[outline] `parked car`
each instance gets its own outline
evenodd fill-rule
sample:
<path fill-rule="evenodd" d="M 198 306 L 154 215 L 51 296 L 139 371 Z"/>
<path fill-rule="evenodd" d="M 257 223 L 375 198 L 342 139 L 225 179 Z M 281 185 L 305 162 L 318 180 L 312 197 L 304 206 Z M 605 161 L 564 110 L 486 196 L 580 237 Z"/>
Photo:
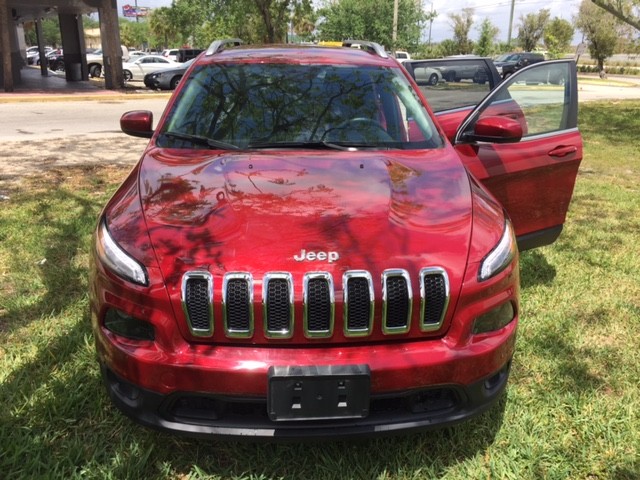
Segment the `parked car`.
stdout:
<path fill-rule="evenodd" d="M 177 62 L 178 58 L 179 49 L 166 49 L 162 51 L 162 56 L 166 58 Z"/>
<path fill-rule="evenodd" d="M 436 59 L 404 61 L 403 65 L 409 74 L 414 78 L 419 88 L 428 100 L 431 108 L 438 115 L 443 111 L 457 109 L 459 113 L 453 122 L 449 116 L 440 123 L 452 141 L 461 119 L 469 113 L 468 109 L 474 107 L 492 90 L 502 81 L 491 58 L 461 56 Z M 447 73 L 449 80 L 442 83 L 438 77 L 438 83 L 434 83 L 433 70 L 439 71 L 442 78 Z M 466 72 L 460 76 L 470 76 L 474 78 L 462 80 L 456 72 Z M 456 77 L 459 81 L 455 82 Z"/>
<path fill-rule="evenodd" d="M 26 59 L 27 65 L 40 65 L 39 47 L 35 46 L 26 48 Z M 55 50 L 51 47 L 44 47 L 45 56 Z"/>
<path fill-rule="evenodd" d="M 179 66 L 179 63 L 161 56 L 148 55 L 146 56 L 140 57 L 131 62 L 125 62 L 122 64 L 124 79 L 127 81 L 136 80 L 143 81 L 146 74 L 151 73 L 160 69 L 175 67 Z"/>
<path fill-rule="evenodd" d="M 191 65 L 195 59 L 192 59 L 174 68 L 165 69 L 146 74 L 144 78 L 144 84 L 149 88 L 155 90 L 174 90 L 182 78 L 186 71 Z"/>
<path fill-rule="evenodd" d="M 502 78 L 507 78 L 518 70 L 532 64 L 544 61 L 545 59 L 543 54 L 532 52 L 522 52 L 520 53 L 510 53 L 502 55 L 495 60 L 494 63 Z"/>
<path fill-rule="evenodd" d="M 86 55 L 88 72 L 90 76 L 94 78 L 98 78 L 102 76 L 104 68 L 103 69 L 104 55 L 102 48 L 95 50 L 94 49 L 93 53 Z M 122 58 L 123 62 L 126 62 L 130 60 L 129 49 L 125 46 L 121 44 Z"/>
<path fill-rule="evenodd" d="M 124 133 L 150 139 L 142 157 L 99 216 L 90 259 L 90 314 L 102 376 L 113 403 L 135 421 L 158 429 L 195 436 L 280 439 L 367 436 L 420 430 L 456 423 L 488 410 L 502 395 L 510 372 L 520 312 L 518 251 L 553 242 L 562 230 L 582 155 L 582 140 L 578 130 L 576 64 L 571 60 L 538 63 L 498 85 L 474 106 L 441 110 L 434 116 L 410 74 L 378 44 L 358 41 L 361 49 L 308 46 L 239 46 L 218 40 L 191 65 L 188 78 L 180 82 L 155 130 L 150 110 L 127 112 L 120 120 Z M 520 80 L 545 70 L 565 77 L 561 87 L 522 87 Z M 457 124 L 452 144 L 441 124 Z"/>
<path fill-rule="evenodd" d="M 55 72 L 65 72 L 65 67 L 64 56 L 62 50 L 56 50 L 58 51 L 53 51 L 48 54 L 47 53 L 48 68 Z"/>

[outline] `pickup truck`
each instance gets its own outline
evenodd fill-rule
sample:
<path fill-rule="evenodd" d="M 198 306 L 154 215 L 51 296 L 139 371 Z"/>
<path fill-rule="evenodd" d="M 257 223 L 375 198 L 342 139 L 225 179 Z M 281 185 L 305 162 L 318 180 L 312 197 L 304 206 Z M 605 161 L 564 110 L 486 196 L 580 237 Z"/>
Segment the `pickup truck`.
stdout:
<path fill-rule="evenodd" d="M 99 78 L 102 74 L 104 66 L 103 64 L 104 60 L 103 51 L 101 48 L 90 54 L 87 54 L 87 64 L 89 75 L 94 78 Z M 128 49 L 126 46 L 122 45 L 121 47 L 122 51 L 122 59 L 125 63 L 130 58 Z"/>

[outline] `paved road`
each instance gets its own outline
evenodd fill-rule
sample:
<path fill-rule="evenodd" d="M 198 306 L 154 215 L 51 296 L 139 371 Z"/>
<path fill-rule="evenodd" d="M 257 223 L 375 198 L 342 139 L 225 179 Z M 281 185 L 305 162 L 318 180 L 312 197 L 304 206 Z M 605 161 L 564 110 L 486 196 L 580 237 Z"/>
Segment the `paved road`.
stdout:
<path fill-rule="evenodd" d="M 154 121 L 158 121 L 169 99 L 165 96 L 149 96 L 149 98 L 129 100 L 109 99 L 82 101 L 28 102 L 6 103 L 0 104 L 0 141 L 26 141 L 79 136 L 106 137 L 118 135 L 122 135 L 119 124 L 119 118 L 126 111 L 141 109 L 153 111 Z"/>
<path fill-rule="evenodd" d="M 88 136 L 102 138 L 123 135 L 119 126 L 119 118 L 126 111 L 140 109 L 152 111 L 157 122 L 168 101 L 167 95 L 149 95 L 132 99 L 122 99 L 116 96 L 112 98 L 97 98 L 93 100 L 44 102 L 38 101 L 0 103 L 0 141 L 22 141 L 52 139 L 67 137 Z M 610 82 L 604 86 L 595 76 L 592 80 L 580 78 L 579 85 L 579 101 L 587 101 L 609 99 L 640 99 L 640 77 L 609 77 Z"/>

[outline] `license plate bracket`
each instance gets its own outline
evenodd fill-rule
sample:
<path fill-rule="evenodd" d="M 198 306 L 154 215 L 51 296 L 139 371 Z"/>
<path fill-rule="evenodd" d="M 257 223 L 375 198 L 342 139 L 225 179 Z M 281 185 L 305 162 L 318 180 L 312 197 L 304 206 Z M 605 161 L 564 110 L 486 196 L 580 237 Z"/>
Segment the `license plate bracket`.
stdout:
<path fill-rule="evenodd" d="M 361 418 L 366 417 L 369 412 L 370 380 L 370 370 L 368 365 L 330 365 L 328 366 L 273 366 L 269 368 L 268 380 L 269 384 L 267 405 L 269 417 L 272 421 L 298 421 Z"/>

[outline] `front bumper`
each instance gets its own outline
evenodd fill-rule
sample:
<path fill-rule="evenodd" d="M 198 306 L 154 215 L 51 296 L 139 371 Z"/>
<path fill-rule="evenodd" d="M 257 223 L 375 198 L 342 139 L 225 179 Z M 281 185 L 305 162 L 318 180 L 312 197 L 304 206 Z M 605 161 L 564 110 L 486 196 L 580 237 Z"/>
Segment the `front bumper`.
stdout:
<path fill-rule="evenodd" d="M 193 437 L 210 437 L 214 436 L 239 439 L 299 440 L 303 439 L 312 440 L 378 436 L 421 431 L 459 423 L 486 411 L 500 399 L 506 387 L 511 363 L 510 359 L 505 365 L 487 377 L 468 385 L 443 384 L 422 389 L 372 396 L 370 400 L 369 416 L 360 419 L 286 422 L 272 422 L 267 415 L 267 400 L 263 398 L 240 398 L 202 394 L 194 392 L 177 392 L 167 395 L 139 388 L 119 377 L 102 364 L 103 381 L 113 402 L 125 414 L 140 424 L 163 431 Z"/>

